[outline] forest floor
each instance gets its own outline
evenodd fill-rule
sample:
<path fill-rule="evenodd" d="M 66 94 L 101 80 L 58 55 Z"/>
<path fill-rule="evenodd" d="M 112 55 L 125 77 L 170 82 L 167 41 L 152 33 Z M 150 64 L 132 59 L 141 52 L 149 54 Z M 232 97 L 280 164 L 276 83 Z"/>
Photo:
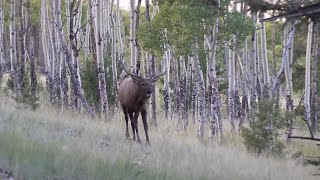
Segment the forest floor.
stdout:
<path fill-rule="evenodd" d="M 226 133 L 224 144 L 219 146 L 217 142 L 212 142 L 207 139 L 201 141 L 196 137 L 197 127 L 191 123 L 186 132 L 179 130 L 178 118 L 170 122 L 159 116 L 157 129 L 151 125 L 149 129 L 151 145 L 147 147 L 141 119 L 139 119 L 139 130 L 142 143 L 138 144 L 125 137 L 125 124 L 123 116 L 118 112 L 113 116 L 102 119 L 92 119 L 81 113 L 63 112 L 42 106 L 36 111 L 29 111 L 19 107 L 7 98 L 0 98 L 0 173 L 9 178 L 20 179 L 154 179 L 236 179 L 240 180 L 257 179 L 278 179 L 285 180 L 318 179 L 320 176 L 313 176 L 318 170 L 311 166 L 303 166 L 299 161 L 288 158 L 280 159 L 263 156 L 255 156 L 246 152 L 239 136 L 232 137 Z M 291 148 L 291 153 L 306 151 L 311 155 L 317 155 L 319 148 L 297 141 Z M 129 132 L 132 138 L 132 131 Z"/>

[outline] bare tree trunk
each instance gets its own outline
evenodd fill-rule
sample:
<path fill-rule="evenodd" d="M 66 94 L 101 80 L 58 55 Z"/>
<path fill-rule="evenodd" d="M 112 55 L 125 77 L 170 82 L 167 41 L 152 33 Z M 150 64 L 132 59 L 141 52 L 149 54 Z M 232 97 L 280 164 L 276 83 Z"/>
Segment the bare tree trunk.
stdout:
<path fill-rule="evenodd" d="M 114 1 L 115 0 L 112 0 L 111 3 L 111 8 L 109 16 L 110 17 L 111 27 L 110 26 L 111 32 L 111 42 L 112 40 L 111 46 L 111 50 L 112 68 L 112 78 L 113 82 L 112 86 L 113 92 L 115 98 L 115 102 L 118 102 L 117 91 L 118 93 L 118 77 L 117 72 L 116 49 L 116 36 L 115 34 L 116 30 L 114 16 L 115 15 L 113 7 Z M 117 106 L 117 103 L 114 104 Z"/>
<path fill-rule="evenodd" d="M 192 65 L 191 58 L 188 57 L 186 67 L 187 65 L 186 72 L 187 70 L 186 75 L 186 112 L 187 110 L 186 115 L 186 124 L 188 127 L 189 121 L 189 112 L 188 114 L 189 110 L 193 107 L 191 107 L 192 101 L 192 97 L 191 92 L 192 92 L 191 88 L 192 80 L 192 72 L 193 74 Z"/>
<path fill-rule="evenodd" d="M 200 116 L 200 117 L 198 120 L 198 136 L 202 139 L 204 136 L 204 124 L 206 120 L 206 105 L 205 94 L 206 96 L 205 84 L 202 70 L 200 62 L 198 55 L 194 55 L 196 56 L 191 56 L 192 59 L 193 57 L 193 61 L 195 65 L 196 75 L 199 86 L 198 92 L 199 92 L 198 100 L 200 111 L 199 110 Z M 197 51 L 196 54 L 198 53 Z"/>
<path fill-rule="evenodd" d="M 108 114 L 106 113 L 110 110 L 108 110 L 108 102 L 106 90 L 105 71 L 104 63 L 103 50 L 102 32 L 101 23 L 101 14 L 102 10 L 101 8 L 102 0 L 98 0 L 95 5 L 96 7 L 95 12 L 94 10 L 96 16 L 94 18 L 95 25 L 96 29 L 94 29 L 95 39 L 96 58 L 98 69 L 99 89 L 100 95 L 100 100 L 102 113 Z"/>
<path fill-rule="evenodd" d="M 180 73 L 179 66 L 177 58 L 173 58 L 172 63 L 173 61 L 173 81 L 175 85 L 173 88 L 174 98 L 174 108 L 173 113 L 174 113 L 178 114 L 180 111 L 180 78 L 179 78 L 180 76 L 179 71 Z"/>
<path fill-rule="evenodd" d="M 240 59 L 239 62 L 240 68 L 242 76 L 241 82 L 242 86 L 242 93 L 243 93 L 241 105 L 242 103 L 242 105 L 240 109 L 240 114 L 239 129 L 240 131 L 243 126 L 243 124 L 247 116 L 247 115 L 249 108 L 249 97 L 250 99 L 249 93 L 250 85 L 249 87 L 250 81 L 249 77 L 250 75 L 250 71 L 248 57 L 248 48 L 247 37 L 245 41 L 245 46 L 242 51 L 242 62 Z"/>
<path fill-rule="evenodd" d="M 256 43 L 257 39 L 256 31 L 255 29 L 252 35 L 252 44 L 251 61 L 250 65 L 251 73 L 251 101 L 250 99 L 251 107 L 251 111 L 250 122 L 256 121 L 255 120 L 255 115 L 257 108 L 256 97 L 257 99 L 257 74 L 257 55 L 256 51 L 257 51 Z M 254 24 L 256 25 L 257 13 L 258 12 L 252 12 L 252 16 Z"/>
<path fill-rule="evenodd" d="M 137 68 L 136 55 L 136 49 L 135 32 L 135 24 L 136 20 L 135 13 L 135 0 L 130 0 L 130 33 L 130 40 L 131 58 L 131 71 L 135 73 L 137 72 L 136 66 Z"/>
<path fill-rule="evenodd" d="M 288 113 L 287 117 L 288 127 L 288 137 L 290 137 L 292 134 L 294 118 L 293 113 L 293 97 L 292 78 L 292 65 L 291 67 L 293 60 L 293 45 L 294 37 L 292 37 L 291 44 L 288 49 L 289 53 L 288 54 L 288 58 L 286 61 L 285 67 L 286 85 L 287 90 L 286 99 L 286 109 Z M 290 138 L 287 138 L 287 143 L 290 143 L 291 139 Z M 290 28 L 291 30 L 291 26 L 287 26 L 286 29 Z M 285 37 L 286 36 L 288 32 L 286 31 Z"/>
<path fill-rule="evenodd" d="M 269 93 L 270 78 L 269 74 L 268 61 L 267 54 L 266 37 L 265 25 L 264 22 L 261 22 L 261 47 L 262 51 L 261 52 L 261 56 L 263 76 L 263 86 L 262 90 L 263 97 L 268 97 Z"/>
<path fill-rule="evenodd" d="M 169 48 L 168 47 L 165 51 L 164 59 L 165 63 L 166 71 L 164 79 L 164 95 L 165 109 L 165 115 L 166 119 L 170 119 L 168 118 L 171 117 L 171 99 L 170 94 L 171 90 L 170 85 L 170 68 L 171 56 L 171 52 Z"/>
<path fill-rule="evenodd" d="M 152 117 L 151 117 L 153 122 L 156 127 L 157 127 L 156 109 L 156 93 L 154 85 L 153 87 L 153 92 L 155 93 L 152 93 L 151 100 L 150 99 L 151 103 L 151 113 Z M 155 74 L 155 55 L 153 54 L 151 54 L 150 63 L 149 62 L 150 66 L 150 74 Z"/>
<path fill-rule="evenodd" d="M 157 126 L 156 111 L 156 96 L 155 87 L 153 87 L 153 92 L 151 97 L 150 100 L 151 119 L 154 125 Z M 147 54 L 147 61 L 149 72 L 149 76 L 155 74 L 155 57 L 153 53 L 151 54 Z M 150 4 L 149 0 L 145 0 L 145 4 L 146 8 L 145 17 L 148 23 L 152 22 L 151 21 L 150 14 Z"/>
<path fill-rule="evenodd" d="M 20 61 L 19 66 L 20 64 L 19 71 L 19 75 L 20 87 L 23 91 L 25 90 L 26 82 L 26 55 L 25 40 L 25 36 L 26 32 L 25 27 L 24 7 L 24 6 L 21 0 L 19 6 L 20 31 L 19 31 L 20 49 Z"/>
<path fill-rule="evenodd" d="M 135 39 L 135 49 L 136 47 L 135 51 L 136 65 L 136 74 L 139 74 L 139 72 L 141 64 L 141 50 L 137 37 L 136 39 L 136 35 L 134 35 Z M 139 27 L 140 13 L 141 0 L 138 0 L 137 6 L 135 12 L 135 21 L 136 19 L 135 26 L 135 31 L 134 33 L 138 31 Z"/>
<path fill-rule="evenodd" d="M 57 101 L 58 97 L 57 92 L 57 80 L 55 79 L 56 77 L 56 72 L 57 56 L 57 52 L 56 29 L 57 31 L 56 22 L 56 13 L 54 0 L 50 0 L 50 19 L 47 20 L 48 26 L 50 47 L 50 60 L 49 79 L 49 86 L 48 88 L 50 96 L 50 101 L 53 105 L 57 105 Z"/>
<path fill-rule="evenodd" d="M 26 4 L 27 14 L 27 22 L 26 41 L 27 57 L 29 58 L 30 62 L 30 72 L 31 80 L 30 78 L 31 86 L 31 92 L 32 96 L 36 97 L 37 79 L 35 70 L 35 66 L 34 47 L 34 38 L 35 34 L 31 31 L 33 30 L 31 18 L 31 9 L 30 2 L 32 0 L 27 0 Z"/>
<path fill-rule="evenodd" d="M 236 98 L 235 100 L 236 94 L 236 74 L 235 49 L 230 48 L 229 50 L 228 63 L 228 71 L 229 69 L 228 78 L 228 116 L 231 127 L 231 132 L 233 133 L 235 132 L 236 108 Z M 235 37 L 236 36 L 232 35 L 231 40 L 231 46 L 229 46 L 234 48 L 235 41 Z"/>
<path fill-rule="evenodd" d="M 5 21 L 4 20 L 4 1 L 1 2 L 0 11 L 0 73 L 2 73 L 5 69 L 4 51 L 4 25 Z M 0 84 L 1 82 L 2 76 L 0 76 Z"/>
<path fill-rule="evenodd" d="M 47 15 L 46 0 L 42 0 L 41 3 L 41 17 L 43 17 L 44 18 L 40 18 L 41 32 L 41 43 L 42 51 L 43 61 L 45 72 L 48 72 L 49 64 L 49 56 L 48 43 L 47 39 L 48 40 L 47 36 L 48 36 L 47 23 L 48 18 Z"/>
<path fill-rule="evenodd" d="M 317 86 L 318 82 L 317 77 L 317 69 L 319 54 L 319 44 L 320 40 L 319 35 L 319 22 L 317 22 L 314 26 L 314 34 L 313 32 L 314 38 L 313 45 L 312 50 L 313 50 L 312 54 L 311 71 L 312 74 L 311 79 L 311 104 L 311 129 L 314 135 L 315 134 L 317 133 L 318 123 L 318 99 Z"/>
<path fill-rule="evenodd" d="M 85 30 L 84 45 L 85 61 L 89 60 L 90 52 L 90 32 L 91 34 L 90 29 L 90 23 L 88 23 L 92 20 L 90 15 L 91 11 L 91 7 L 89 4 L 88 7 L 86 8 L 88 8 L 86 16 L 86 23 L 87 23 L 85 27 Z"/>
<path fill-rule="evenodd" d="M 279 71 L 275 79 L 274 80 L 271 92 L 271 98 L 275 100 L 276 98 L 277 100 L 277 94 L 278 96 L 279 92 L 280 81 L 282 77 L 285 70 L 285 65 L 288 58 L 288 56 L 289 52 L 288 52 L 293 40 L 295 31 L 295 24 L 294 24 L 291 29 L 289 35 L 288 40 L 284 46 L 283 48 L 282 63 Z"/>
<path fill-rule="evenodd" d="M 55 22 L 56 28 L 54 36 L 55 36 L 55 45 L 56 49 L 55 51 L 56 55 L 56 59 L 54 61 L 54 85 L 55 103 L 58 107 L 63 108 L 62 96 L 63 96 L 62 86 L 61 83 L 62 83 L 61 78 L 61 73 L 62 61 L 64 61 L 64 54 L 61 46 L 61 42 L 59 41 L 58 40 L 59 34 L 58 30 L 59 31 L 58 27 L 61 26 L 62 26 L 61 13 L 61 0 L 55 0 L 54 8 L 55 12 L 54 11 L 55 17 Z"/>
<path fill-rule="evenodd" d="M 10 53 L 11 71 L 12 72 L 11 74 L 13 79 L 14 85 L 14 91 L 15 91 L 17 96 L 19 97 L 21 96 L 21 92 L 19 80 L 18 67 L 19 67 L 17 57 L 16 40 L 16 36 L 15 17 L 15 0 L 11 0 L 10 20 Z"/>
<path fill-rule="evenodd" d="M 313 26 L 313 21 L 309 18 L 308 23 L 309 21 L 308 30 L 307 44 L 306 55 L 306 62 L 305 87 L 305 97 L 304 101 L 305 109 L 305 117 L 308 123 L 311 124 L 311 114 L 310 97 L 311 83 L 310 79 L 311 73 L 311 56 L 312 50 L 311 52 L 312 44 Z"/>
<path fill-rule="evenodd" d="M 75 95 L 80 99 L 82 104 L 91 116 L 92 117 L 94 117 L 94 114 L 92 109 L 89 105 L 87 101 L 82 92 L 79 80 L 81 80 L 76 77 L 77 75 L 77 71 L 72 63 L 70 48 L 68 48 L 64 38 L 62 24 L 60 23 L 58 25 L 58 37 L 59 39 L 58 40 L 60 41 L 65 54 L 67 64 L 69 69 L 71 80 L 71 87 L 72 85 L 75 92 Z M 73 40 L 74 39 L 74 35 L 71 28 L 70 29 L 69 40 Z M 71 41 L 70 43 L 72 48 L 76 47 L 73 43 L 75 42 Z M 72 23 L 72 19 L 74 18 L 71 18 L 70 21 L 70 26 Z M 60 22 L 61 22 L 61 19 L 57 21 Z"/>
<path fill-rule="evenodd" d="M 79 83 L 80 88 L 82 91 L 82 85 L 80 73 L 80 68 L 79 55 L 80 49 L 79 49 L 82 45 L 80 41 L 81 40 L 80 35 L 82 30 L 81 26 L 81 22 L 82 10 L 81 11 L 82 5 L 82 0 L 72 0 L 70 3 L 68 13 L 69 11 L 69 35 L 70 33 L 69 40 L 69 45 L 70 51 L 72 56 L 71 57 L 72 63 L 76 72 L 76 78 Z M 71 96 L 73 108 L 77 110 L 81 110 L 81 101 L 77 95 L 75 94 L 75 90 L 74 90 L 71 85 Z"/>
<path fill-rule="evenodd" d="M 272 24 L 272 57 L 273 67 L 272 65 L 273 70 L 272 68 L 273 76 L 272 81 L 274 80 L 277 74 L 276 67 L 277 67 L 275 48 L 275 30 L 276 32 L 275 28 L 276 24 L 275 26 L 275 21 L 273 21 Z"/>
<path fill-rule="evenodd" d="M 188 124 L 187 123 L 187 103 L 187 90 L 188 92 L 187 85 L 187 71 L 185 63 L 185 59 L 182 57 L 180 57 L 180 93 L 180 101 L 181 111 L 182 127 L 185 132 L 186 129 Z"/>
<path fill-rule="evenodd" d="M 210 52 L 209 53 L 209 60 L 208 81 L 208 94 L 209 94 L 208 98 L 209 106 L 208 108 L 210 113 L 209 112 L 210 118 L 210 136 L 213 140 L 216 132 L 218 132 L 218 124 L 222 123 L 221 118 L 220 105 L 221 107 L 220 96 L 218 89 L 219 87 L 219 82 L 217 78 L 216 71 L 216 55 L 218 44 L 219 22 L 219 16 L 218 14 L 215 18 L 215 20 L 214 29 L 212 35 L 211 40 L 208 44 Z M 223 134 L 220 134 L 220 140 L 222 141 Z M 220 0 L 217 2 L 219 6 L 220 4 Z"/>

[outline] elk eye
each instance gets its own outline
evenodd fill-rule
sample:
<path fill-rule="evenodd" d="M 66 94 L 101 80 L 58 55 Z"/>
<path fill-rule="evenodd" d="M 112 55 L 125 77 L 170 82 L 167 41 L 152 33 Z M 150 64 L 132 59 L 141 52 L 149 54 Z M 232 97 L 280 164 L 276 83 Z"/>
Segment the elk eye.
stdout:
<path fill-rule="evenodd" d="M 148 94 L 151 94 L 152 92 L 151 88 L 150 90 L 149 88 L 147 91 Z"/>

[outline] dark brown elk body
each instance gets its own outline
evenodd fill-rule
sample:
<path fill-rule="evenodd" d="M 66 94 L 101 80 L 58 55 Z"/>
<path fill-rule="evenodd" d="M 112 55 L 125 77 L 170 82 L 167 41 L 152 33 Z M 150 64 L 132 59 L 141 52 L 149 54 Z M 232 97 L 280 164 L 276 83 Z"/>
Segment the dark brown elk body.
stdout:
<path fill-rule="evenodd" d="M 149 144 L 148 128 L 147 119 L 146 102 L 150 97 L 152 93 L 154 88 L 154 84 L 157 79 L 165 73 L 157 76 L 153 76 L 150 78 L 143 78 L 135 74 L 130 73 L 126 71 L 122 63 L 123 68 L 131 77 L 125 79 L 120 83 L 118 95 L 119 99 L 123 112 L 125 116 L 126 124 L 126 136 L 129 137 L 128 122 L 130 117 L 133 134 L 133 140 L 135 140 L 137 135 L 137 140 L 140 144 L 141 141 L 139 136 L 138 127 L 138 119 L 140 112 L 141 114 L 143 123 L 146 137 L 147 144 Z"/>

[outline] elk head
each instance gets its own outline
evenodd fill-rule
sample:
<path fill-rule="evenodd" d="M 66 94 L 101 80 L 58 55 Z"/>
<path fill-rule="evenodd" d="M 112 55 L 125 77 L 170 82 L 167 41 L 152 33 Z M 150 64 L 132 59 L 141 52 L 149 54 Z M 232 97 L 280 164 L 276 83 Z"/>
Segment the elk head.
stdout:
<path fill-rule="evenodd" d="M 153 75 L 149 78 L 144 78 L 136 74 L 130 72 L 126 70 L 122 61 L 120 61 L 121 63 L 122 68 L 126 73 L 130 75 L 135 84 L 136 84 L 139 86 L 139 90 L 140 98 L 145 99 L 151 98 L 150 97 L 153 92 L 154 83 L 162 76 L 166 73 L 166 70 L 160 74 L 158 75 Z"/>

